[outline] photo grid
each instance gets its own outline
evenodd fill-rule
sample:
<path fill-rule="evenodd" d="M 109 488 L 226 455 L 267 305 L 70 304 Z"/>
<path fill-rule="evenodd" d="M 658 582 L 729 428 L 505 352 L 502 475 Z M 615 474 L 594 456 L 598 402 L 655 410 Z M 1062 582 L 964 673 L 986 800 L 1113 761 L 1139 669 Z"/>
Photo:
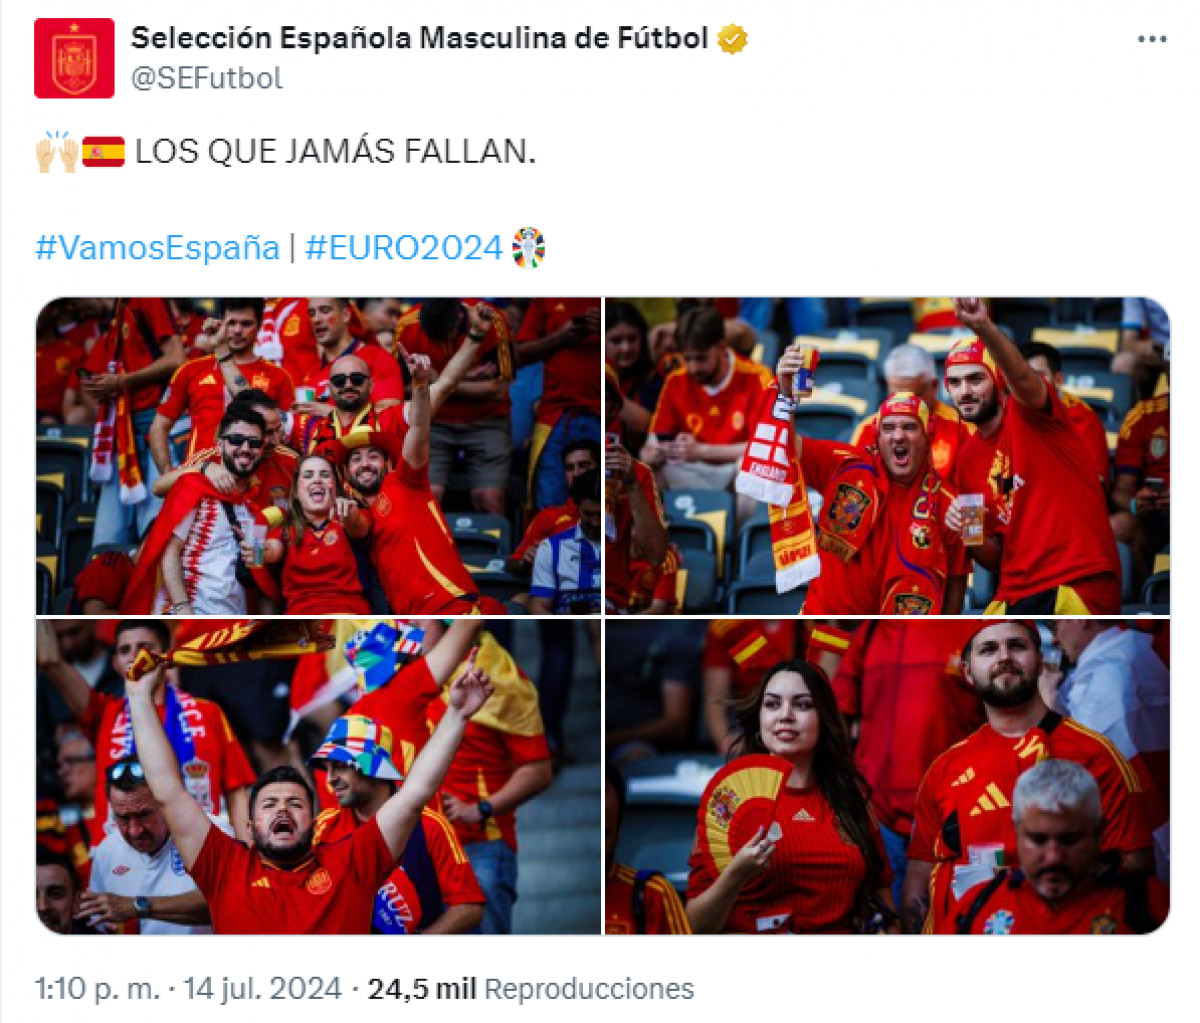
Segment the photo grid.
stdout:
<path fill-rule="evenodd" d="M 43 308 L 37 327 L 37 900 L 42 925 L 61 934 L 1141 933 L 1161 925 L 1169 904 L 1169 326 L 1150 299 L 576 299 L 266 299 L 61 298 Z"/>

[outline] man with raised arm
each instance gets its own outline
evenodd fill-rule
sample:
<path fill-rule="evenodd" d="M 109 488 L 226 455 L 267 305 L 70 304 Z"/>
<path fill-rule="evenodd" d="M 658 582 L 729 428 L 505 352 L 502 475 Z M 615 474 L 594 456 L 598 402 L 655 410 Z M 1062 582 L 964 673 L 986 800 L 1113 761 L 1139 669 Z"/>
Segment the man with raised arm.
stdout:
<path fill-rule="evenodd" d="M 209 903 L 215 933 L 369 933 L 376 893 L 397 863 L 425 805 L 434 797 L 463 738 L 467 723 L 493 692 L 487 675 L 477 668 L 463 674 L 449 688 L 447 706 L 441 722 L 408 774 L 404 785 L 380 807 L 373 817 L 341 841 L 312 846 L 316 796 L 303 774 L 290 767 L 277 768 L 257 779 L 250 796 L 251 849 L 219 831 L 184 788 L 177 762 L 150 696 L 161 668 L 126 684 L 137 747 L 153 795 L 162 808 L 184 865 Z"/>
<path fill-rule="evenodd" d="M 1108 518 L 1107 500 L 1088 453 L 1060 397 L 1027 362 L 1016 345 L 992 322 L 983 301 L 977 298 L 954 299 L 958 319 L 978 336 L 958 342 L 947 357 L 945 375 L 946 388 L 964 420 L 978 429 L 961 447 L 955 468 L 957 494 L 983 494 L 986 512 L 985 541 L 967 549 L 976 561 L 1000 575 L 996 598 L 987 610 L 993 614 L 1115 614 L 1120 612 L 1120 571 L 1116 544 Z M 956 502 L 945 519 L 952 529 L 961 530 L 962 517 Z"/>

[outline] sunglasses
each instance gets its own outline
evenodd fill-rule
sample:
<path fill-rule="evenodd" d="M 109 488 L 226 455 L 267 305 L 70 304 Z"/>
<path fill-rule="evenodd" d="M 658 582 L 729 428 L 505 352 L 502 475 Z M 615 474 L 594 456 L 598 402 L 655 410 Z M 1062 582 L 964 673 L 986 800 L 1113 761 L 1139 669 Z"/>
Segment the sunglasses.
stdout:
<path fill-rule="evenodd" d="M 256 438 L 238 434 L 232 433 L 223 436 L 221 439 L 232 447 L 239 448 L 247 445 L 251 450 L 259 450 L 263 448 L 265 442 L 260 438 Z"/>
<path fill-rule="evenodd" d="M 107 771 L 107 777 L 109 781 L 116 782 L 127 776 L 140 780 L 145 780 L 144 770 L 140 762 L 127 762 L 114 763 Z"/>
<path fill-rule="evenodd" d="M 335 374 L 330 377 L 330 382 L 334 387 L 339 389 L 344 387 L 348 382 L 355 387 L 362 387 L 370 378 L 368 374 L 357 372 L 353 372 L 348 374 Z"/>

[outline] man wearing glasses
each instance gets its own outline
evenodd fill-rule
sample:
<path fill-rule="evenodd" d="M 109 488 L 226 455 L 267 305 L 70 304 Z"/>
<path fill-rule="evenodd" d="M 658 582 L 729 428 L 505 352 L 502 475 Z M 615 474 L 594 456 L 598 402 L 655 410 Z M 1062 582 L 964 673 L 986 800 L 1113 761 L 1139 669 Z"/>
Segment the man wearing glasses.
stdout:
<path fill-rule="evenodd" d="M 106 773 L 106 789 L 115 827 L 95 851 L 88 890 L 81 894 L 78 915 L 89 926 L 110 932 L 133 933 L 147 934 L 164 935 L 211 933 L 208 905 L 185 869 L 162 812 L 150 792 L 142 766 L 136 758 L 126 757 L 111 765 Z M 209 820 L 227 834 L 232 834 L 227 824 L 210 814 Z"/>
<path fill-rule="evenodd" d="M 222 464 L 236 483 L 229 493 L 220 492 L 203 472 L 185 475 L 173 488 L 145 542 L 122 609 L 127 613 L 151 613 L 181 615 L 243 615 L 252 610 L 269 614 L 278 599 L 278 586 L 264 566 L 244 563 L 240 549 L 243 540 L 252 540 L 266 523 L 247 500 L 249 483 L 263 456 L 266 429 L 263 417 L 253 409 L 234 401 L 221 420 L 217 436 Z"/>

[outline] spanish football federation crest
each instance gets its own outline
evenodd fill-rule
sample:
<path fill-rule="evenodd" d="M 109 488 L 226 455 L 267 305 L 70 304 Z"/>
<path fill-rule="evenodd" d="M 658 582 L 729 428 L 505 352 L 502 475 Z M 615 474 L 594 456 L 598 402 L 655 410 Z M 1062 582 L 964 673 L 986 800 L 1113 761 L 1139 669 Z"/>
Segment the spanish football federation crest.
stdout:
<path fill-rule="evenodd" d="M 115 92 L 114 39 L 114 21 L 102 18 L 44 18 L 35 20 L 35 95 L 39 98 L 112 98 Z"/>
<path fill-rule="evenodd" d="M 849 483 L 842 483 L 838 486 L 829 510 L 829 521 L 835 532 L 843 533 L 855 531 L 861 523 L 862 517 L 871 504 L 871 498 L 861 489 Z"/>

